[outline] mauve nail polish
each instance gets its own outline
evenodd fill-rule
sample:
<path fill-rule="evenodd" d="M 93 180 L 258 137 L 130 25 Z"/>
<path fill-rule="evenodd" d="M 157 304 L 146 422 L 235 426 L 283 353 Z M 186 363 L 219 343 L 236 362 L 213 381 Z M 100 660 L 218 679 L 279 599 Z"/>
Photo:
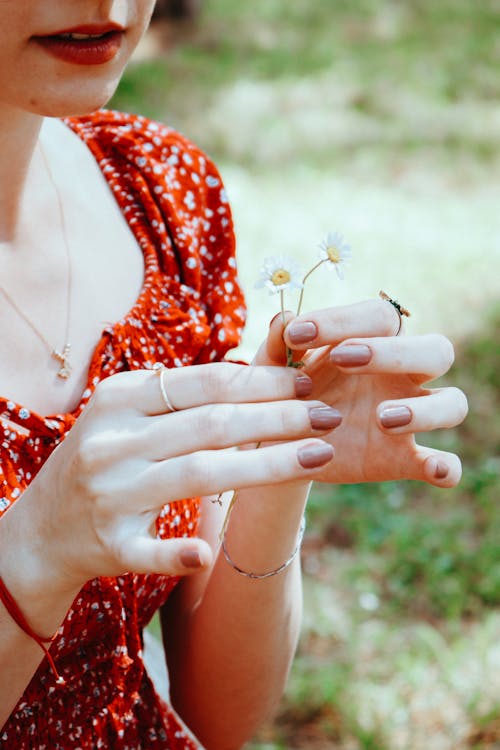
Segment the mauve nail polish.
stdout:
<path fill-rule="evenodd" d="M 342 366 L 360 366 L 368 364 L 372 357 L 372 350 L 366 345 L 351 344 L 340 346 L 330 352 L 330 360 L 335 364 Z"/>
<path fill-rule="evenodd" d="M 380 423 L 386 428 L 401 427 L 410 424 L 412 417 L 412 412 L 407 406 L 395 406 L 393 407 L 388 407 L 383 410 L 380 415 Z"/>
<path fill-rule="evenodd" d="M 325 443 L 321 444 L 314 444 L 306 445 L 300 448 L 297 453 L 299 463 L 304 468 L 316 468 L 326 464 L 333 458 L 334 452 L 333 447 Z"/>
<path fill-rule="evenodd" d="M 434 477 L 437 479 L 442 479 L 446 478 L 449 472 L 448 466 L 443 462 L 438 460 L 436 466 L 434 473 Z"/>
<path fill-rule="evenodd" d="M 295 382 L 295 393 L 298 398 L 303 397 L 310 395 L 313 389 L 313 384 L 311 378 L 304 374 L 301 374 L 296 377 Z"/>
<path fill-rule="evenodd" d="M 322 406 L 318 407 L 313 407 L 309 409 L 309 417 L 312 428 L 319 430 L 330 430 L 340 425 L 342 418 L 341 414 L 334 408 L 327 406 Z"/>
<path fill-rule="evenodd" d="M 202 563 L 198 550 L 196 548 L 192 549 L 186 549 L 180 553 L 180 560 L 184 567 L 189 568 L 196 568 L 201 567 Z"/>
<path fill-rule="evenodd" d="M 297 322 L 293 321 L 286 329 L 287 335 L 293 344 L 301 344 L 313 341 L 318 336 L 318 330 L 316 326 L 313 322 L 303 321 L 305 322 Z"/>

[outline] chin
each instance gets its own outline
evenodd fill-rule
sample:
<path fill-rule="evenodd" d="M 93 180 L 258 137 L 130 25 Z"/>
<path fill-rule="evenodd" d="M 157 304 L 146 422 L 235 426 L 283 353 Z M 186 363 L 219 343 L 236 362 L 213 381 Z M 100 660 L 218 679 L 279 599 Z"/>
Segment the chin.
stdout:
<path fill-rule="evenodd" d="M 47 117 L 61 118 L 75 116 L 83 116 L 105 107 L 115 92 L 119 81 L 117 80 L 102 88 L 98 91 L 94 90 L 76 89 L 65 95 L 52 96 L 45 96 L 39 99 L 34 98 L 30 99 L 28 108 L 31 113 Z"/>

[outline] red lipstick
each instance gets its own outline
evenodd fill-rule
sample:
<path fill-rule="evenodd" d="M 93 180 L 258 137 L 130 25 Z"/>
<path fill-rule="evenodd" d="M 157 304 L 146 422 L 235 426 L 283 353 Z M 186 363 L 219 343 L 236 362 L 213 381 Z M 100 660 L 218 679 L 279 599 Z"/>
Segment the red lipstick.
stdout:
<path fill-rule="evenodd" d="M 53 56 L 66 62 L 81 65 L 100 65 L 111 61 L 119 51 L 125 29 L 114 24 L 89 24 L 62 30 L 48 35 L 34 36 L 33 40 Z"/>

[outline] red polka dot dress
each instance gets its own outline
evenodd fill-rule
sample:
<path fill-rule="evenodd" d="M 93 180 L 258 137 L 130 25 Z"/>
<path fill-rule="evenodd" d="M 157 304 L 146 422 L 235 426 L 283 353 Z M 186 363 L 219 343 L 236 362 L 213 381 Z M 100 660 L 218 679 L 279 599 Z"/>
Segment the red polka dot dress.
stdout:
<path fill-rule="evenodd" d="M 238 343 L 245 316 L 244 303 L 236 275 L 232 221 L 223 186 L 215 167 L 200 150 L 173 130 L 140 117 L 103 110 L 83 118 L 68 119 L 66 123 L 90 149 L 143 252 L 145 261 L 145 275 L 142 290 L 133 308 L 123 319 L 104 329 L 89 365 L 87 386 L 75 412 L 44 417 L 0 396 L 0 517 L 16 501 L 84 409 L 99 381 L 120 371 L 152 367 L 159 360 L 171 368 L 216 361 Z M 98 578 L 87 583 L 76 598 L 50 649 L 58 670 L 68 684 L 58 688 L 45 658 L 0 734 L 0 747 L 9 750 L 95 750 L 100 747 L 116 750 L 193 750 L 201 747 L 171 708 L 157 695 L 142 662 L 142 630 L 175 587 L 177 579 L 169 576 L 128 574 L 117 578 Z M 175 501 L 164 506 L 156 525 L 160 538 L 195 535 L 199 516 L 198 499 Z"/>

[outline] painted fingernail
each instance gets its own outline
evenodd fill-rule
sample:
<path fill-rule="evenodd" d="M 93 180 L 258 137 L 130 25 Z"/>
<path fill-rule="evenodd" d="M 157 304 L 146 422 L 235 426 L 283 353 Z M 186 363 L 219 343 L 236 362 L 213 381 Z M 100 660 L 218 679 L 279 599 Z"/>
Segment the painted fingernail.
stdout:
<path fill-rule="evenodd" d="M 310 377 L 304 374 L 301 374 L 296 377 L 295 382 L 295 393 L 297 397 L 304 397 L 310 395 L 313 389 L 313 383 Z"/>
<path fill-rule="evenodd" d="M 309 409 L 309 417 L 312 428 L 319 430 L 329 430 L 339 426 L 342 420 L 342 416 L 338 410 L 328 406 L 322 406 L 318 407 L 313 407 Z"/>
<path fill-rule="evenodd" d="M 283 318 L 283 315 L 281 311 L 280 311 L 272 318 L 269 324 L 270 329 L 278 318 Z"/>
<path fill-rule="evenodd" d="M 319 467 L 329 462 L 333 458 L 334 454 L 333 447 L 325 443 L 320 444 L 310 444 L 299 448 L 297 455 L 300 465 L 305 469 Z"/>
<path fill-rule="evenodd" d="M 194 548 L 187 548 L 181 552 L 180 556 L 180 560 L 183 566 L 187 568 L 197 568 L 203 566 L 198 549 Z"/>
<path fill-rule="evenodd" d="M 372 353 L 371 348 L 365 345 L 350 344 L 340 346 L 332 350 L 330 354 L 330 358 L 333 363 L 338 365 L 350 367 L 351 366 L 360 366 L 368 364 L 372 357 Z"/>
<path fill-rule="evenodd" d="M 407 406 L 396 406 L 394 407 L 385 407 L 380 414 L 380 421 L 382 425 L 387 428 L 401 427 L 410 423 L 412 418 L 412 412 Z"/>
<path fill-rule="evenodd" d="M 293 321 L 287 328 L 287 334 L 290 340 L 294 344 L 301 344 L 313 341 L 318 336 L 318 330 L 315 323 L 306 321 L 304 322 L 297 322 Z"/>
<path fill-rule="evenodd" d="M 437 479 L 442 479 L 446 478 L 449 472 L 449 468 L 444 462 L 437 460 L 434 472 L 434 477 Z"/>

